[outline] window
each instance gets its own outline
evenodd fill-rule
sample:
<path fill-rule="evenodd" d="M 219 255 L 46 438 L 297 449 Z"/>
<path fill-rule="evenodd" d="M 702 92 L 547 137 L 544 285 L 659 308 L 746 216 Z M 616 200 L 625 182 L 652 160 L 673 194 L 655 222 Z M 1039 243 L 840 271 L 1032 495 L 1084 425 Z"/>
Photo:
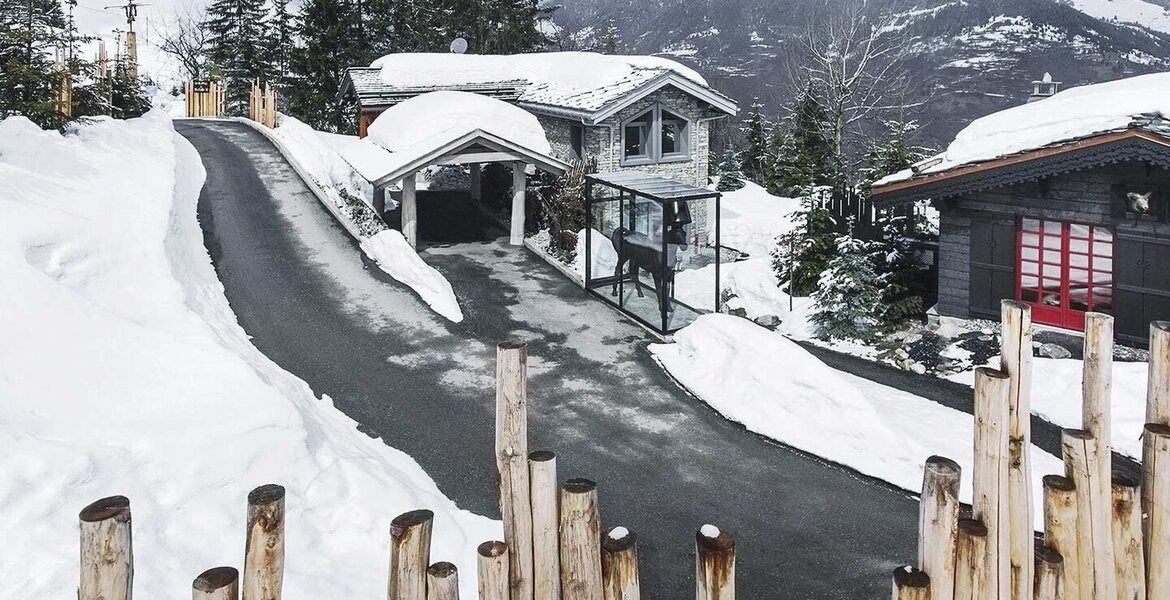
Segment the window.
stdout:
<path fill-rule="evenodd" d="M 1017 299 L 1032 305 L 1034 322 L 1072 329 L 1083 329 L 1085 313 L 1090 311 L 1111 312 L 1113 307 L 1113 236 L 1109 229 L 1080 224 L 1025 218 L 1020 223 L 1018 238 L 1018 278 Z"/>
<path fill-rule="evenodd" d="M 622 129 L 623 165 L 633 165 L 675 160 L 686 160 L 690 159 L 689 148 L 690 122 L 684 117 L 656 105 L 623 123 Z"/>
<path fill-rule="evenodd" d="M 579 124 L 573 124 L 570 129 L 571 145 L 571 162 L 579 162 L 584 159 L 585 131 L 583 126 Z"/>

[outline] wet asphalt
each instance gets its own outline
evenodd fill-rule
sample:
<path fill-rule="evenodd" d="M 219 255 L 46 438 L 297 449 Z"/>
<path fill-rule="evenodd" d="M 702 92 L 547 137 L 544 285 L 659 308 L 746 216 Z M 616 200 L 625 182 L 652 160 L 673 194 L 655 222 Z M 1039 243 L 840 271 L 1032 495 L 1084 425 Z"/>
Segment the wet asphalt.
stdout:
<path fill-rule="evenodd" d="M 460 324 L 448 323 L 369 262 L 263 136 L 239 123 L 179 121 L 174 126 L 197 147 L 208 173 L 198 208 L 206 243 L 233 310 L 258 348 L 358 422 L 364 431 L 411 455 L 460 507 L 498 518 L 493 450 L 494 356 L 497 342 L 518 337 L 529 342 L 531 448 L 557 451 L 560 478 L 585 477 L 599 481 L 603 527 L 626 525 L 638 535 L 643 596 L 654 600 L 694 597 L 694 531 L 707 522 L 736 535 L 739 598 L 852 599 L 888 597 L 890 571 L 913 559 L 918 503 L 906 493 L 810 455 L 774 443 L 728 421 L 678 387 L 653 360 L 646 347 L 657 340 L 589 296 L 536 257 L 501 240 L 441 244 L 434 232 L 422 256 L 451 281 L 467 318 Z M 427 200 L 421 196 L 419 222 L 465 219 L 464 207 Z"/>

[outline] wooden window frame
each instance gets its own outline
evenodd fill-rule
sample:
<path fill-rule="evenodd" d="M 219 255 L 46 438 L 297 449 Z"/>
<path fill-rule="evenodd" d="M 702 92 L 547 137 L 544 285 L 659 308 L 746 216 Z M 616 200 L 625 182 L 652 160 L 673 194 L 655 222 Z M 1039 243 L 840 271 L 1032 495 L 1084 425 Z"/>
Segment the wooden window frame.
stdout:
<path fill-rule="evenodd" d="M 625 167 L 678 162 L 687 162 L 693 160 L 691 140 L 693 121 L 673 108 L 665 107 L 660 103 L 656 103 L 620 122 L 621 166 Z M 628 129 L 634 122 L 644 118 L 647 114 L 651 115 L 645 146 L 646 153 L 629 157 L 626 153 L 628 135 Z M 663 111 L 673 116 L 668 121 L 681 123 L 677 141 L 681 149 L 668 154 L 663 152 L 662 146 L 663 124 Z"/>
<path fill-rule="evenodd" d="M 1116 286 L 1116 233 L 1107 226 L 1032 217 L 1020 217 L 1017 221 L 1015 299 L 1032 307 L 1033 319 L 1036 323 L 1083 332 L 1085 313 L 1100 310 L 1095 299 L 1095 291 L 1099 288 L 1109 287 L 1109 312 L 1113 310 Z M 1059 283 L 1060 306 L 1045 305 L 1044 299 L 1046 290 L 1044 283 L 1049 266 L 1058 269 L 1056 278 Z M 1086 291 L 1085 310 L 1073 307 L 1070 301 L 1074 285 L 1083 286 Z M 1109 286 L 1097 285 L 1095 276 L 1106 271 L 1095 267 L 1096 259 L 1108 259 Z M 1025 264 L 1036 264 L 1036 286 L 1024 288 Z M 1098 230 L 1109 234 L 1109 255 L 1099 254 L 1097 245 L 1105 241 L 1096 239 Z M 1083 256 L 1087 265 L 1083 268 L 1071 266 L 1073 256 Z M 1088 230 L 1085 237 L 1073 235 L 1073 227 L 1083 227 Z M 1072 274 L 1074 270 L 1086 272 L 1085 281 L 1074 280 Z M 1025 234 L 1037 235 L 1035 245 L 1025 245 Z M 1024 249 L 1035 250 L 1035 260 L 1024 260 Z M 1073 251 L 1073 241 L 1086 242 L 1084 251 Z M 1047 223 L 1059 225 L 1059 232 L 1048 233 L 1045 227 Z M 1046 252 L 1058 252 L 1058 262 L 1052 262 L 1047 259 Z M 1037 222 L 1037 230 L 1025 230 L 1025 221 Z M 1035 292 L 1035 302 L 1024 298 L 1024 291 Z M 1059 240 L 1059 247 L 1049 247 L 1046 242 L 1053 239 Z"/>

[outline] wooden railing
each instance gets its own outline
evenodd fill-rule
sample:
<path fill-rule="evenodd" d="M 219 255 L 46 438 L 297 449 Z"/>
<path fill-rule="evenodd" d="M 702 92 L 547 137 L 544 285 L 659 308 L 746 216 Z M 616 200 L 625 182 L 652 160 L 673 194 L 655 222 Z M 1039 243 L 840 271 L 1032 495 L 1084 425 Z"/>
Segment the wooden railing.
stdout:
<path fill-rule="evenodd" d="M 267 82 L 263 83 L 256 81 L 252 86 L 249 97 L 249 119 L 260 123 L 269 128 L 275 128 L 277 119 L 277 103 L 276 92 Z"/>

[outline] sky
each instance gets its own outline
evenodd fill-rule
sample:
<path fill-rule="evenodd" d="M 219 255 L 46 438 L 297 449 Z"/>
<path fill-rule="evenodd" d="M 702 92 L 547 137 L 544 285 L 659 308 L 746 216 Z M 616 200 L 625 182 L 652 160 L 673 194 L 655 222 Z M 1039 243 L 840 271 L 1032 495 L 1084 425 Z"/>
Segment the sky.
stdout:
<path fill-rule="evenodd" d="M 166 30 L 168 22 L 189 10 L 198 11 L 206 4 L 206 0 L 144 0 L 139 9 L 135 27 L 138 37 L 140 72 L 148 73 L 165 89 L 169 84 L 181 82 L 186 78 L 175 62 L 155 47 L 161 32 Z M 115 29 L 125 31 L 127 25 L 124 12 L 120 7 L 104 9 L 108 6 L 125 4 L 125 0 L 79 0 L 74 14 L 81 34 L 100 37 L 106 41 L 108 51 L 112 58 L 116 38 Z M 97 43 L 82 47 L 81 53 L 87 58 L 96 59 Z"/>

